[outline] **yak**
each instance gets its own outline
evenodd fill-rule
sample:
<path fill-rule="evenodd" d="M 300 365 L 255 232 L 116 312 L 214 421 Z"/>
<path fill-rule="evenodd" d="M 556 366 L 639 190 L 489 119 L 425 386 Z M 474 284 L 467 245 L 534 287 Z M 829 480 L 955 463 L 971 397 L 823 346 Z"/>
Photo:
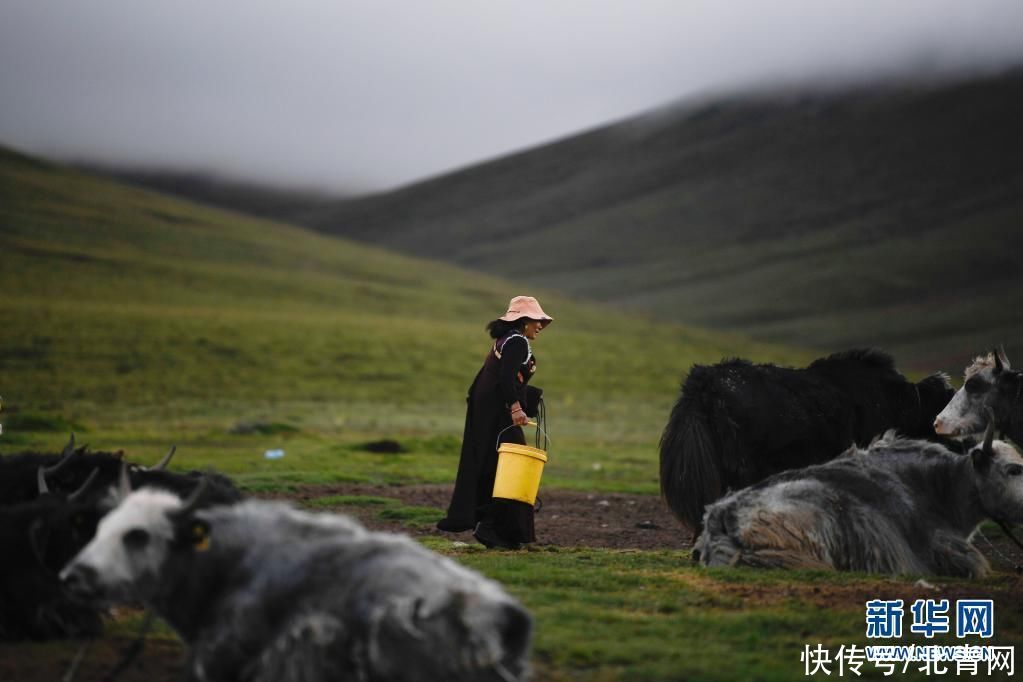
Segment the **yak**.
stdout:
<path fill-rule="evenodd" d="M 45 482 L 45 470 L 37 471 L 38 493 L 35 500 L 0 507 L 0 607 L 0 640 L 43 639 L 66 637 L 97 636 L 102 629 L 99 611 L 93 606 L 77 603 L 69 598 L 58 578 L 59 570 L 92 538 L 103 511 L 87 499 L 97 477 L 92 475 L 81 489 L 65 497 L 49 492 Z"/>
<path fill-rule="evenodd" d="M 51 453 L 27 452 L 11 454 L 0 457 L 0 505 L 8 505 L 31 501 L 39 495 L 37 475 L 39 469 L 43 468 L 49 487 L 56 491 L 68 491 L 78 489 L 95 470 L 105 474 L 108 470 L 113 472 L 112 480 L 116 482 L 116 478 L 123 460 L 123 452 L 87 452 L 87 446 L 76 447 L 73 433 L 61 454 Z M 98 490 L 103 486 L 97 486 L 94 490 Z"/>
<path fill-rule="evenodd" d="M 81 487 L 87 478 L 95 473 L 97 481 L 90 489 L 95 502 L 104 504 L 102 499 L 112 487 L 118 487 L 124 453 L 88 452 L 86 446 L 76 447 L 73 433 L 61 454 L 27 452 L 0 457 L 0 505 L 31 501 L 37 496 L 37 469 L 44 467 L 49 487 L 56 491 L 70 491 Z M 136 488 L 146 486 L 160 487 L 183 497 L 187 497 L 196 489 L 201 477 L 208 480 L 206 498 L 209 503 L 231 503 L 239 501 L 242 496 L 231 480 L 220 473 L 191 471 L 186 473 L 172 472 L 166 469 L 177 448 L 173 446 L 152 468 L 127 462 L 131 485 Z M 107 511 L 114 506 L 107 503 Z"/>
<path fill-rule="evenodd" d="M 131 494 L 101 522 L 95 538 L 60 574 L 68 587 L 81 598 L 111 602 L 141 600 L 169 623 L 188 647 L 187 673 L 195 680 L 234 680 L 241 682 L 354 680 L 408 682 L 443 680 L 518 681 L 526 676 L 532 621 L 527 611 L 497 584 L 403 536 L 371 532 L 346 516 L 300 511 L 285 504 L 254 500 L 196 511 L 202 488 L 188 502 L 160 490 L 144 489 Z"/>
<path fill-rule="evenodd" d="M 662 493 L 671 510 L 697 537 L 705 507 L 729 491 L 746 487 L 776 472 L 831 460 L 854 444 L 863 445 L 892 427 L 908 437 L 934 437 L 933 418 L 955 393 L 946 375 L 938 373 L 914 384 L 897 372 L 892 357 L 876 349 L 855 349 L 820 358 L 804 369 L 792 369 L 734 359 L 711 366 L 694 365 L 688 374 L 660 441 L 660 479 Z"/>
<path fill-rule="evenodd" d="M 116 505 L 118 480 L 122 476 L 135 485 L 158 488 L 184 497 L 193 492 L 201 481 L 205 481 L 205 502 L 228 504 L 238 501 L 241 495 L 230 480 L 218 473 L 201 479 L 196 472 L 184 474 L 163 470 L 174 452 L 174 448 L 153 468 L 127 464 L 117 455 L 109 453 L 86 453 L 84 447 L 75 448 L 73 436 L 61 455 L 28 453 L 5 456 L 0 461 L 0 556 L 5 557 L 0 563 L 0 640 L 37 639 L 99 635 L 102 629 L 99 611 L 93 606 L 76 603 L 70 599 L 57 577 L 60 570 L 92 539 L 100 519 Z M 73 484 L 79 488 L 68 495 Z"/>
<path fill-rule="evenodd" d="M 993 415 L 995 428 L 1003 437 L 1023 445 L 1023 373 L 1012 370 L 1004 350 L 999 349 L 975 358 L 964 374 L 964 383 L 934 420 L 934 429 L 938 434 L 959 438 L 968 438 L 984 432 L 988 425 L 988 414 Z"/>
<path fill-rule="evenodd" d="M 865 450 L 855 448 L 833 461 L 775 475 L 762 482 L 732 494 L 708 507 L 703 531 L 694 547 L 693 557 L 707 566 L 744 565 L 757 567 L 830 569 L 879 573 L 979 577 L 989 572 L 988 560 L 969 542 L 980 522 L 990 517 L 1003 525 L 1023 521 L 1023 457 L 1008 443 L 994 440 L 990 427 L 983 443 L 964 456 L 933 442 L 900 438 L 891 430 Z"/>

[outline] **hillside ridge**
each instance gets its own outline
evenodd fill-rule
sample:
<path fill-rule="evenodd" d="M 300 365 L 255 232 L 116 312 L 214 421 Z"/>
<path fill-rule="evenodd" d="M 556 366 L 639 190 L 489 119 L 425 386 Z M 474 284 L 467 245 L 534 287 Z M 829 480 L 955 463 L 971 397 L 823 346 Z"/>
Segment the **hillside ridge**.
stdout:
<path fill-rule="evenodd" d="M 1023 151 L 1023 68 L 992 75 L 923 82 L 725 94 L 688 101 L 384 193 L 342 200 L 289 196 L 277 213 L 253 203 L 248 211 L 418 256 L 449 262 L 537 287 L 665 320 L 744 334 L 766 341 L 830 351 L 855 346 L 881 346 L 924 370 L 937 366 L 957 373 L 971 354 L 1000 343 L 1010 347 L 1023 332 L 1023 315 L 1016 299 L 1020 276 L 1011 256 L 1023 247 Z"/>
<path fill-rule="evenodd" d="M 1001 342 L 1011 345 L 1023 330 L 1013 291 L 1021 275 L 1004 257 L 1023 248 L 1023 156 L 1023 69 L 971 80 L 820 92 L 792 90 L 779 94 L 734 95 L 666 109 L 391 192 L 314 207 L 295 219 L 317 229 L 506 276 L 669 320 L 744 333 L 763 340 L 831 349 L 876 344 L 925 365 L 958 368 L 970 353 Z"/>

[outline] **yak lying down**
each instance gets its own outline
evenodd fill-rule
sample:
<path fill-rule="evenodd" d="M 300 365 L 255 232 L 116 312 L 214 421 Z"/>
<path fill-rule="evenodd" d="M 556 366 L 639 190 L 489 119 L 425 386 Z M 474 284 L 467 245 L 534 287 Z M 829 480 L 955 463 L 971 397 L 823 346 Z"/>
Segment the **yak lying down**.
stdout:
<path fill-rule="evenodd" d="M 984 444 L 973 448 L 966 457 L 934 443 L 900 438 L 890 431 L 866 450 L 855 449 L 828 463 L 777 474 L 759 484 L 737 492 L 708 507 L 704 529 L 694 548 L 694 558 L 707 565 L 746 565 L 759 567 L 829 569 L 895 574 L 915 574 L 978 577 L 990 570 L 987 561 L 969 541 L 979 523 L 988 517 L 1006 523 L 1023 522 L 1023 458 L 1010 444 L 993 440 L 993 430 L 988 430 Z"/>
<path fill-rule="evenodd" d="M 407 682 L 426 682 L 434 680 L 512 682 L 526 676 L 532 621 L 527 611 L 497 584 L 403 536 L 368 531 L 347 516 L 307 513 L 280 503 L 253 501 L 195 511 L 196 500 L 185 501 L 164 491 L 145 489 L 132 493 L 101 522 L 95 539 L 61 572 L 65 583 L 79 598 L 110 602 L 143 601 L 172 626 L 189 648 L 189 679 L 253 682 L 353 680 Z"/>

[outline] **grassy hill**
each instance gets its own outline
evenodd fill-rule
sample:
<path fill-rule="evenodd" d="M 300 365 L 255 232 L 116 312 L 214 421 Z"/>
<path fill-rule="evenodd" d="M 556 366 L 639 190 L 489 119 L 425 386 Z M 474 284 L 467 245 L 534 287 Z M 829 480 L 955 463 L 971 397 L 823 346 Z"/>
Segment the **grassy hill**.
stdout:
<path fill-rule="evenodd" d="M 83 163 L 70 166 L 87 174 L 110 178 L 120 183 L 153 190 L 190 201 L 251 214 L 266 219 L 289 223 L 312 208 L 338 200 L 342 196 L 354 196 L 357 192 L 335 192 L 330 194 L 312 189 L 288 188 L 253 181 L 237 179 L 198 170 L 193 171 Z"/>
<path fill-rule="evenodd" d="M 528 289 L 525 285 L 399 255 L 308 231 L 184 203 L 3 152 L 0 156 L 0 292 L 0 395 L 4 398 L 2 450 L 30 445 L 57 446 L 72 423 L 94 433 L 93 447 L 128 447 L 144 443 L 156 453 L 168 442 L 193 443 L 198 451 L 182 448 L 183 459 L 221 457 L 229 471 L 261 477 L 265 467 L 258 445 L 282 440 L 235 435 L 252 423 L 281 429 L 295 451 L 277 469 L 294 469 L 295 476 L 322 477 L 326 461 L 334 477 L 366 475 L 379 461 L 338 447 L 372 436 L 408 436 L 424 456 L 395 459 L 392 472 L 371 471 L 374 477 L 446 482 L 453 472 L 464 411 L 464 394 L 490 344 L 482 325 L 502 313 L 509 297 Z M 688 365 L 736 354 L 799 363 L 806 354 L 752 343 L 746 339 L 628 317 L 531 288 L 557 320 L 535 345 L 541 363 L 537 381 L 549 392 L 552 426 L 565 453 L 551 473 L 579 486 L 571 471 L 578 461 L 602 458 L 620 461 L 585 483 L 645 491 L 656 490 L 655 444 Z M 53 420 L 52 434 L 27 433 L 18 423 L 38 423 Z"/>
<path fill-rule="evenodd" d="M 760 339 L 832 350 L 857 345 L 878 345 L 894 352 L 900 361 L 923 369 L 939 367 L 958 372 L 972 353 L 1003 341 L 1010 349 L 1023 334 L 1021 274 L 1014 261 L 1023 243 L 1023 137 L 1023 70 L 971 81 L 734 95 L 680 105 L 387 193 L 349 201 L 312 205 L 299 220 L 324 231 L 525 281 L 534 285 L 676 321 L 749 334 Z"/>

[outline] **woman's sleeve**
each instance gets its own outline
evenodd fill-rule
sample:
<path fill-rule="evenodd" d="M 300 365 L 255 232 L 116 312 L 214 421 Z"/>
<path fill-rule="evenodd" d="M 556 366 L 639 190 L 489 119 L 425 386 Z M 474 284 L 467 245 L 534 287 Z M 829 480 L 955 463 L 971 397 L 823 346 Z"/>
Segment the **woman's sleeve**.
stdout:
<path fill-rule="evenodd" d="M 499 369 L 498 385 L 500 394 L 507 407 L 519 400 L 517 375 L 526 359 L 528 352 L 528 345 L 525 339 L 521 337 L 513 337 L 506 342 L 503 348 Z"/>

